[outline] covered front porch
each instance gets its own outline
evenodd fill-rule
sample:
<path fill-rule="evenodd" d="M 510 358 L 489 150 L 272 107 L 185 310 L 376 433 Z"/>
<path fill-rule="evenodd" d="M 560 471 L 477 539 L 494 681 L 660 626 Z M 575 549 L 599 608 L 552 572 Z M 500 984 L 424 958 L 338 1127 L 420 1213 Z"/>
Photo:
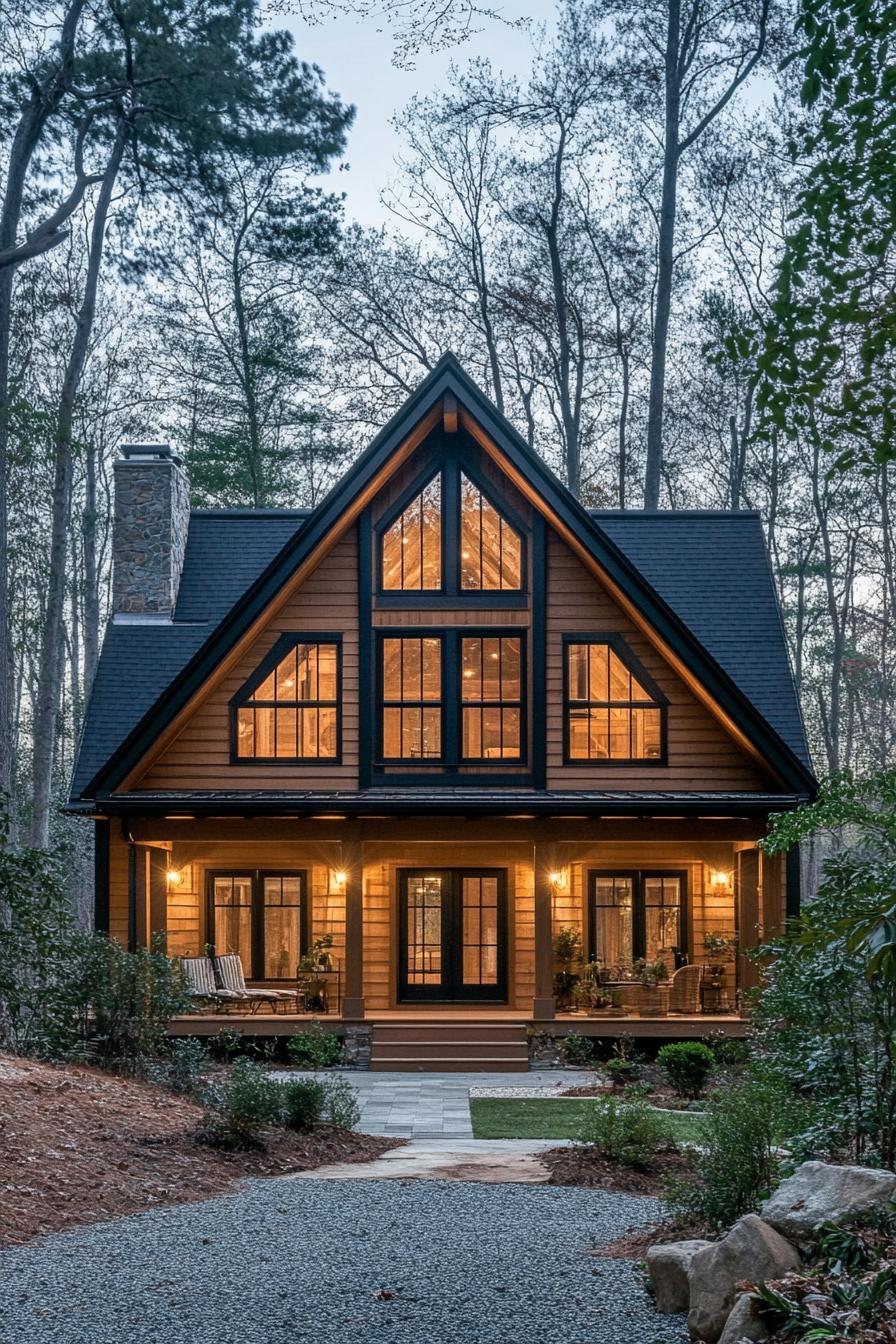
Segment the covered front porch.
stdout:
<path fill-rule="evenodd" d="M 248 818 L 140 816 L 108 823 L 108 928 L 133 947 L 162 937 L 170 955 L 197 956 L 209 949 L 240 954 L 249 985 L 294 988 L 322 959 L 329 964 L 324 999 L 300 999 L 283 1011 L 199 1012 L 173 1024 L 177 1034 L 215 1034 L 223 1025 L 253 1035 L 287 1036 L 315 1016 L 333 1031 L 357 1022 L 500 1022 L 591 1036 L 701 1036 L 713 1031 L 743 1035 L 744 994 L 756 981 L 756 966 L 745 954 L 787 918 L 787 865 L 758 851 L 765 818 L 368 817 Z M 701 966 L 686 998 L 663 990 L 682 966 Z M 659 993 L 641 992 L 646 970 L 665 965 Z M 597 994 L 574 988 L 592 979 Z"/>

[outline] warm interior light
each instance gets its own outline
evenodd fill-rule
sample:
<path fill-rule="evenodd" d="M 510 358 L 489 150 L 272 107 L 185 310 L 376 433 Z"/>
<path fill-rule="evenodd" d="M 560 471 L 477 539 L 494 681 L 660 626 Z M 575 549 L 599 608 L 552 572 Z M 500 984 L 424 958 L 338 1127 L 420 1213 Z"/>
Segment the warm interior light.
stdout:
<path fill-rule="evenodd" d="M 179 885 L 181 881 L 181 873 L 175 869 L 168 869 L 166 876 L 168 885 L 173 886 Z"/>

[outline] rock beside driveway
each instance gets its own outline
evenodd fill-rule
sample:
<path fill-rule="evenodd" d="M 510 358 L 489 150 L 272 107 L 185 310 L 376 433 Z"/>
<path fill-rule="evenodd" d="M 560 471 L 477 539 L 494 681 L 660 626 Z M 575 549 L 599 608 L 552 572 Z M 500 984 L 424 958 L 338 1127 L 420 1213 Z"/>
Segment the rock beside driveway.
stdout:
<path fill-rule="evenodd" d="M 690 1292 L 689 1329 L 694 1339 L 713 1344 L 720 1340 L 738 1294 L 738 1285 L 745 1282 L 751 1284 L 779 1278 L 800 1266 L 801 1260 L 798 1250 L 774 1229 L 754 1214 L 748 1214 L 736 1222 L 725 1238 L 697 1252 L 691 1263 L 689 1275 Z"/>
<path fill-rule="evenodd" d="M 691 1263 L 697 1253 L 712 1245 L 707 1240 L 694 1239 L 652 1246 L 647 1252 L 646 1264 L 654 1294 L 657 1310 L 665 1315 L 688 1311 L 690 1298 L 689 1273 Z"/>
<path fill-rule="evenodd" d="M 755 1342 L 768 1340 L 770 1336 L 769 1330 L 759 1318 L 757 1312 L 757 1305 L 751 1294 L 741 1294 L 736 1300 L 719 1340 L 719 1344 L 743 1344 L 743 1341 Z"/>
<path fill-rule="evenodd" d="M 852 1166 L 836 1166 L 817 1161 L 806 1161 L 777 1188 L 761 1208 L 762 1218 L 783 1235 L 797 1241 L 811 1240 L 815 1230 L 821 1222 L 846 1223 L 896 1197 L 896 1174 L 885 1170 Z"/>

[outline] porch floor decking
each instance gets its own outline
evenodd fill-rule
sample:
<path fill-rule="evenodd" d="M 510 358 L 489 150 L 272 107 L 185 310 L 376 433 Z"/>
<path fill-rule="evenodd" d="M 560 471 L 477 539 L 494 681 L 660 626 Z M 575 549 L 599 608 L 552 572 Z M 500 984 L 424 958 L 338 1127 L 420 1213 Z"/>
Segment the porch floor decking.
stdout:
<path fill-rule="evenodd" d="M 711 1032 L 720 1032 L 732 1039 L 746 1038 L 749 1024 L 747 1019 L 733 1014 L 673 1015 L 662 1017 L 623 1016 L 594 1018 L 561 1012 L 553 1019 L 537 1020 L 524 1011 L 495 1008 L 471 1009 L 443 1008 L 427 1010 L 396 1009 L 372 1012 L 356 1025 L 416 1025 L 493 1023 L 524 1024 L 556 1035 L 573 1030 L 584 1036 L 613 1038 L 622 1035 L 660 1039 L 701 1038 Z M 192 1014 L 175 1017 L 168 1026 L 170 1036 L 211 1036 L 226 1028 L 251 1036 L 288 1036 L 306 1029 L 310 1022 L 317 1021 L 326 1029 L 339 1032 L 345 1024 L 341 1014 L 272 1013 L 261 1010 L 256 1014 L 235 1012 Z"/>

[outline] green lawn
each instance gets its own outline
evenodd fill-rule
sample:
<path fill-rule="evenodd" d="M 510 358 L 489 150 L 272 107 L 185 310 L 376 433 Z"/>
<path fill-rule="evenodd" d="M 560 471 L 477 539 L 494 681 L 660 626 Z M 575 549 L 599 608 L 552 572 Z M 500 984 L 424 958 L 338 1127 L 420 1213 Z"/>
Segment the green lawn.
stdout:
<path fill-rule="evenodd" d="M 586 1098 L 562 1099 L 552 1098 L 532 1099 L 471 1098 L 470 1106 L 473 1134 L 478 1139 L 578 1139 L 594 1102 Z M 687 1113 L 663 1114 L 673 1136 L 680 1141 L 696 1141 L 699 1136 L 700 1117 Z"/>

